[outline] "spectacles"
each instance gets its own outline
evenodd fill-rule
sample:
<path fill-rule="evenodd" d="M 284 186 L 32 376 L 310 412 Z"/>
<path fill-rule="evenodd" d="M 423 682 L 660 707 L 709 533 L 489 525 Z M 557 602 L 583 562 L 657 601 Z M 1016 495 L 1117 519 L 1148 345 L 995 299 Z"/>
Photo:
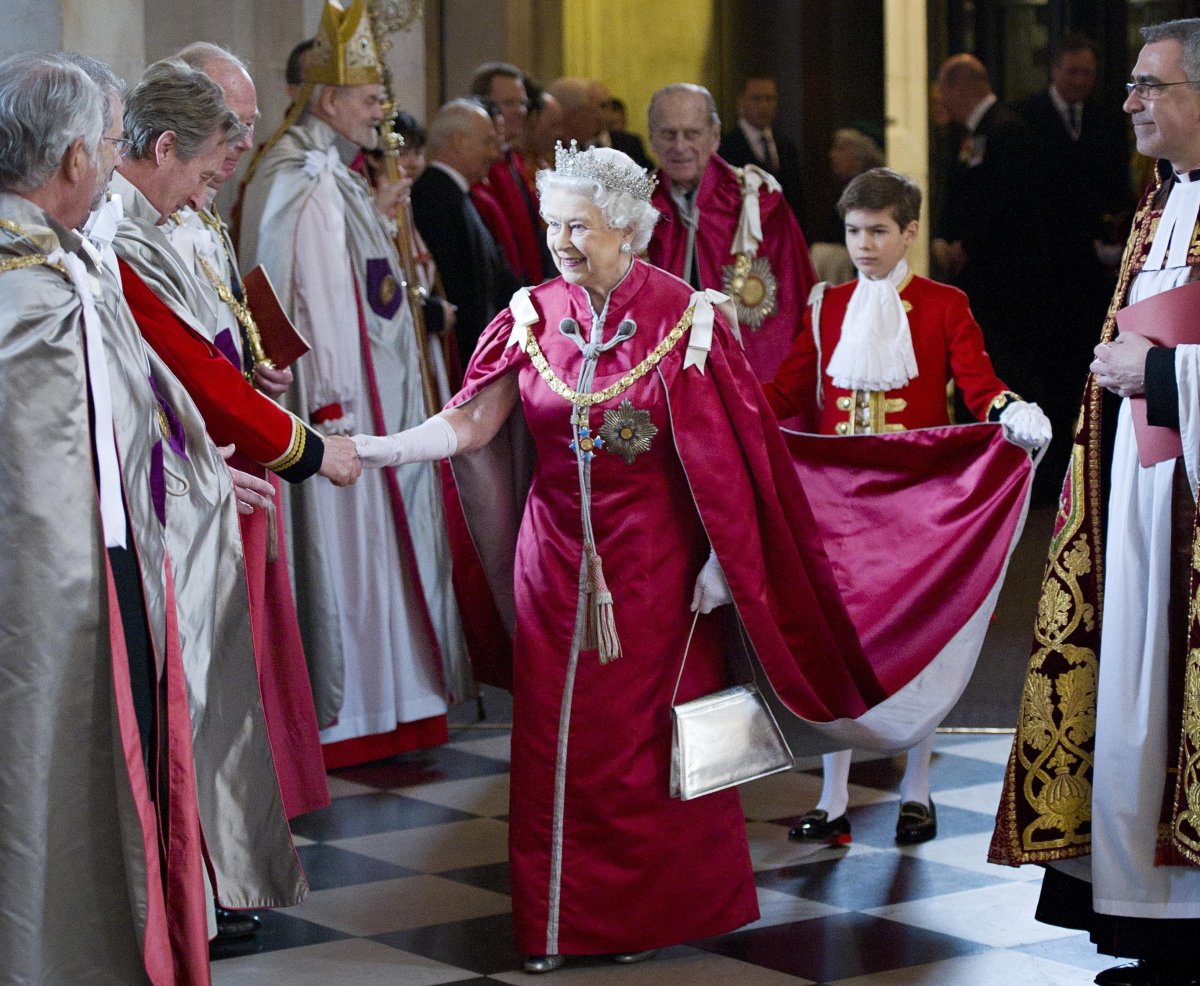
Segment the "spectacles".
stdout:
<path fill-rule="evenodd" d="M 1171 86 L 1196 84 L 1196 80 L 1186 80 L 1182 81 L 1166 83 L 1128 82 L 1123 85 L 1128 96 L 1136 93 L 1139 98 L 1143 100 L 1152 101 L 1161 95 L 1160 90 Z"/>
<path fill-rule="evenodd" d="M 127 156 L 132 143 L 130 139 L 125 137 L 109 137 L 105 136 L 101 138 L 114 144 L 116 152 L 119 156 L 123 157 Z"/>

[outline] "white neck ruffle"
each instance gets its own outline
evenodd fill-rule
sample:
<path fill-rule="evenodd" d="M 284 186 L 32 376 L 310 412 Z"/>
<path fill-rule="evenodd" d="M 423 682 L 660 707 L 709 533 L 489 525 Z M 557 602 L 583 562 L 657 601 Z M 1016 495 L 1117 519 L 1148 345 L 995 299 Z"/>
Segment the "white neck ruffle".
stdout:
<path fill-rule="evenodd" d="M 839 341 L 832 355 L 826 371 L 836 387 L 849 390 L 889 391 L 907 385 L 918 373 L 907 314 L 897 288 L 909 275 L 908 264 L 903 259 L 887 277 L 873 281 L 860 274 L 846 311 Z"/>

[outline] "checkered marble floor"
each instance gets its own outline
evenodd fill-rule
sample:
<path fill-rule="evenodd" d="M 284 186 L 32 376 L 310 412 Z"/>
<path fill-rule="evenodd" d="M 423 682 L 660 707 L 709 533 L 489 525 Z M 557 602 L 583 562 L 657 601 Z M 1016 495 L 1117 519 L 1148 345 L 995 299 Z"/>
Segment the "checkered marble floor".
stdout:
<path fill-rule="evenodd" d="M 1083 986 L 1114 960 L 1097 956 L 1086 936 L 1038 924 L 1033 918 L 1041 870 L 993 867 L 984 860 L 1010 736 L 940 735 L 931 771 L 940 835 L 928 844 L 900 849 L 893 842 L 901 761 L 878 757 L 857 760 L 851 771 L 852 846 L 838 849 L 803 847 L 786 840 L 791 819 L 816 802 L 820 789 L 819 758 L 803 759 L 796 770 L 742 788 L 762 917 L 738 932 L 667 949 L 651 962 L 620 967 L 599 959 L 574 960 L 542 981 L 552 986 L 611 983 L 620 986 L 768 986 L 818 983 L 833 986 L 1008 986 Z M 528 983 L 512 940 L 506 859 L 509 735 L 505 728 L 456 728 L 448 745 L 330 775 L 333 806 L 295 821 L 296 844 L 314 892 L 298 908 L 262 913 L 263 927 L 255 941 L 217 947 L 213 969 L 215 986 L 347 986 Z"/>

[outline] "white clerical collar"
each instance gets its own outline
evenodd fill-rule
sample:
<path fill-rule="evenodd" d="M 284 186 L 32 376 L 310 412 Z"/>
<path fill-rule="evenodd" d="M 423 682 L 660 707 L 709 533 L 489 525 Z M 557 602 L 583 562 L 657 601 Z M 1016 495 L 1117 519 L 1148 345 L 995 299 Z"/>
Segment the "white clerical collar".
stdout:
<path fill-rule="evenodd" d="M 973 134 L 979 125 L 983 117 L 998 100 L 994 93 L 983 98 L 972 110 L 965 120 L 965 126 L 968 132 Z"/>
<path fill-rule="evenodd" d="M 470 185 L 464 176 L 451 166 L 440 160 L 433 160 L 430 165 L 440 170 L 449 176 L 464 194 L 468 194 L 470 189 Z"/>
<path fill-rule="evenodd" d="M 1200 212 L 1200 183 L 1194 171 L 1183 175 L 1176 174 L 1177 183 L 1172 184 L 1148 254 L 1142 270 L 1153 271 L 1187 266 L 1187 256 Z"/>

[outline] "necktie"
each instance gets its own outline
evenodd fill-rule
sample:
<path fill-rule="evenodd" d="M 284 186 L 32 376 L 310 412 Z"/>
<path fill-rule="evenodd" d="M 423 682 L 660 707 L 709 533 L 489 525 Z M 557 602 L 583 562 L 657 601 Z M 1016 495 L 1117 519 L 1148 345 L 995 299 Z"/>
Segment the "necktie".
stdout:
<path fill-rule="evenodd" d="M 1073 103 L 1068 106 L 1069 124 L 1070 132 L 1073 140 L 1078 140 L 1080 136 L 1080 127 L 1081 123 L 1080 114 L 1080 108 L 1078 104 Z"/>
<path fill-rule="evenodd" d="M 776 149 L 771 130 L 767 128 L 760 132 L 762 147 L 762 159 L 772 171 L 778 170 L 779 164 L 778 154 Z"/>

